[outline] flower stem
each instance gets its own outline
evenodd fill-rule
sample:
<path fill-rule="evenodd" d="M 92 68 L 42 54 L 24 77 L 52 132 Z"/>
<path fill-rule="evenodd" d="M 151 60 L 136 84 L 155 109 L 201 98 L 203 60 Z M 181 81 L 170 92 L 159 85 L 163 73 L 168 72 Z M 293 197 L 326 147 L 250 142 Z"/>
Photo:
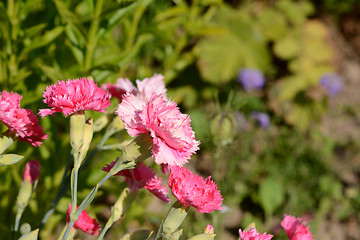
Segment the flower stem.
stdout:
<path fill-rule="evenodd" d="M 112 226 L 112 221 L 110 221 L 110 218 L 108 221 L 101 232 L 97 240 L 102 240 L 104 237 L 109 228 Z"/>

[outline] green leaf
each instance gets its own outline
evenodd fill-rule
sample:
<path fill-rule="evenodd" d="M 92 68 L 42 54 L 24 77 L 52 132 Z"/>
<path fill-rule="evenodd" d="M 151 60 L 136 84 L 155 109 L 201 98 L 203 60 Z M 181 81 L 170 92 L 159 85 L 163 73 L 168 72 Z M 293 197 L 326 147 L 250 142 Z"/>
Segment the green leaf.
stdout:
<path fill-rule="evenodd" d="M 271 216 L 279 206 L 283 203 L 285 194 L 284 189 L 281 183 L 280 183 L 275 179 L 271 178 L 267 178 L 266 180 L 261 183 L 259 190 L 259 195 L 260 203 L 264 209 L 267 216 Z"/>
<path fill-rule="evenodd" d="M 292 34 L 288 34 L 286 37 L 279 40 L 275 42 L 274 47 L 274 53 L 280 58 L 287 60 L 294 58 L 299 54 L 300 50 L 300 42 L 298 37 L 297 34 L 293 33 Z"/>
<path fill-rule="evenodd" d="M 3 154 L 5 155 L 0 155 L 0 166 L 7 165 L 11 165 L 16 163 L 25 157 L 15 154 Z"/>
<path fill-rule="evenodd" d="M 35 39 L 29 45 L 24 48 L 20 54 L 20 55 L 19 59 L 23 60 L 26 57 L 27 53 L 33 50 L 44 46 L 50 43 L 56 39 L 64 30 L 64 27 L 60 26 L 58 26 L 51 30 L 46 32 L 43 36 Z"/>

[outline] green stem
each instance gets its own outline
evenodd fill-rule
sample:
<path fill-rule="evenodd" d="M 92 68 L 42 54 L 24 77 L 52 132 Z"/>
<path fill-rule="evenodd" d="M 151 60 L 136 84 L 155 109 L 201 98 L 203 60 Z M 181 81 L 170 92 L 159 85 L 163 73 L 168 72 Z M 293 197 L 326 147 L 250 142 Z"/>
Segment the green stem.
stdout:
<path fill-rule="evenodd" d="M 84 68 L 86 72 L 88 72 L 92 66 L 92 60 L 97 42 L 97 34 L 100 20 L 100 16 L 102 11 L 103 4 L 103 0 L 98 0 L 96 1 L 95 12 L 94 17 L 89 29 L 88 36 L 88 41 L 85 59 L 85 64 Z"/>
<path fill-rule="evenodd" d="M 79 168 L 76 166 L 74 166 L 74 167 L 71 174 L 71 193 L 72 205 L 71 214 L 74 214 L 76 210 L 77 206 L 77 190 L 78 178 L 78 174 Z"/>
<path fill-rule="evenodd" d="M 19 208 L 21 209 L 18 209 L 15 220 L 14 230 L 13 232 L 12 239 L 15 239 L 16 237 L 16 233 L 18 232 L 19 226 L 20 221 L 23 213 L 24 212 L 24 208 Z"/>
<path fill-rule="evenodd" d="M 101 232 L 97 240 L 101 240 L 103 239 L 105 235 L 108 230 L 112 225 L 113 224 L 111 220 L 109 219 L 108 221 Z"/>

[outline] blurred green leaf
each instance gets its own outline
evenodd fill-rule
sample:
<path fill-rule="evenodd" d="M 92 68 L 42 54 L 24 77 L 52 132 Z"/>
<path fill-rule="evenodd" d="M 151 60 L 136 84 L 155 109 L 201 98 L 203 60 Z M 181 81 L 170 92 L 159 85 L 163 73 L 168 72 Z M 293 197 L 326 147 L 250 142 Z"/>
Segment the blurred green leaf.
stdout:
<path fill-rule="evenodd" d="M 275 179 L 271 178 L 267 178 L 266 180 L 261 183 L 259 190 L 259 199 L 261 204 L 264 209 L 267 216 L 271 216 L 279 206 L 283 203 L 285 195 L 285 192 L 283 187 L 282 184 Z"/>
<path fill-rule="evenodd" d="M 58 26 L 51 30 L 46 32 L 43 36 L 36 38 L 27 46 L 21 51 L 19 58 L 20 59 L 19 61 L 24 59 L 26 57 L 27 53 L 37 48 L 43 47 L 44 46 L 50 43 L 56 39 L 64 30 L 64 27 L 60 26 Z"/>

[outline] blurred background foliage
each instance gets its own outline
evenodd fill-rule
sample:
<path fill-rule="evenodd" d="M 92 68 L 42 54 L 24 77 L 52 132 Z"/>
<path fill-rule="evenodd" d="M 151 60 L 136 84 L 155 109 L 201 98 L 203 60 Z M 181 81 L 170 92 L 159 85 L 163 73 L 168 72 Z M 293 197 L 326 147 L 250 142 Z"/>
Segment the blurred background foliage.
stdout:
<path fill-rule="evenodd" d="M 178 103 L 182 111 L 191 115 L 193 129 L 201 143 L 200 150 L 190 162 L 189 167 L 205 176 L 211 175 L 218 184 L 224 198 L 224 211 L 204 215 L 193 211 L 184 225 L 186 237 L 199 233 L 209 223 L 214 225 L 219 239 L 236 239 L 238 229 L 255 220 L 260 231 L 271 232 L 285 239 L 278 227 L 283 214 L 287 213 L 304 218 L 309 222 L 316 239 L 360 239 L 359 230 L 349 231 L 359 224 L 360 197 L 359 186 L 360 167 L 359 154 L 359 136 L 345 138 L 342 134 L 329 134 L 332 117 L 344 113 L 349 117 L 356 117 L 360 111 L 346 97 L 346 89 L 353 87 L 345 77 L 342 92 L 336 96 L 330 96 L 320 80 L 325 73 L 345 75 L 340 66 L 345 57 L 334 38 L 334 31 L 351 47 L 357 43 L 352 35 L 346 35 L 345 19 L 356 24 L 356 13 L 360 14 L 358 0 L 339 1 L 329 0 L 316 1 L 304 0 L 300 1 L 284 0 L 269 1 L 175 0 L 171 1 L 155 0 L 79 0 L 75 1 L 65 0 L 8 0 L 0 2 L 0 85 L 2 90 L 15 91 L 23 95 L 22 106 L 37 111 L 45 106 L 42 102 L 42 93 L 48 85 L 61 80 L 91 76 L 99 83 L 115 83 L 117 78 L 142 79 L 159 72 L 164 75 L 170 97 Z M 40 148 L 29 148 L 26 143 L 15 143 L 9 151 L 24 155 L 25 159 L 17 164 L 0 168 L 0 231 L 9 236 L 14 213 L 13 207 L 20 184 L 25 162 L 35 158 L 41 160 L 42 170 L 38 187 L 23 218 L 23 222 L 30 222 L 33 228 L 38 227 L 51 202 L 55 198 L 69 155 L 68 121 L 59 115 L 55 118 L 46 117 L 40 121 L 49 137 Z M 142 195 L 128 213 L 128 220 L 121 221 L 110 230 L 108 239 L 113 239 L 126 232 L 139 228 L 157 229 L 169 206 L 157 202 L 142 191 Z M 120 151 L 101 151 L 80 174 L 79 195 L 82 199 L 102 176 L 101 167 L 116 158 Z M 89 214 L 97 215 L 103 225 L 109 215 L 109 209 L 124 186 L 122 178 L 115 178 L 103 185 Z M 41 232 L 42 239 L 54 239 L 65 222 L 65 214 L 70 197 L 67 193 Z M 239 82 L 239 72 L 243 69 L 254 69 L 264 75 L 266 86 L 246 91 Z M 267 125 L 252 115 L 254 111 L 266 113 L 270 121 Z M 108 139 L 108 144 L 115 144 L 127 138 L 125 132 Z M 105 130 L 101 130 L 95 135 L 93 148 L 99 143 Z M 110 119 L 117 104 L 114 100 L 109 115 Z M 97 121 L 102 114 L 90 113 Z"/>

